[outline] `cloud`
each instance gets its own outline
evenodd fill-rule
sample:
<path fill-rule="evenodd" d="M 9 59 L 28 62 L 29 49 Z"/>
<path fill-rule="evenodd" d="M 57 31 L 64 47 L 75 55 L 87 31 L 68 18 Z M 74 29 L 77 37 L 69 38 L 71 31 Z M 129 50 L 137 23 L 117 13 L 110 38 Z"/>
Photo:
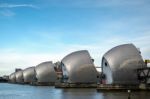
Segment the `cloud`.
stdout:
<path fill-rule="evenodd" d="M 1 12 L 0 10 L 0 15 L 7 16 L 8 17 L 16 15 L 15 14 L 13 11 L 9 10 L 2 10 Z"/>
<path fill-rule="evenodd" d="M 0 8 L 11 8 L 24 7 L 34 8 L 38 8 L 38 7 L 32 4 L 14 4 L 2 3 L 1 5 L 0 3 Z"/>
<path fill-rule="evenodd" d="M 93 7 L 91 8 L 107 7 L 119 7 L 126 6 L 130 7 L 144 5 L 142 4 L 146 4 L 149 2 L 146 0 L 63 0 L 63 2 L 60 1 L 62 0 L 44 0 L 46 4 L 47 2 L 47 4 L 52 6 L 67 7 L 74 7 L 85 8 L 89 8 Z M 43 0 L 40 1 L 43 3 Z"/>
<path fill-rule="evenodd" d="M 2 4 L 0 4 L 0 8 L 4 8 L 0 11 L 0 15 L 7 16 L 7 17 L 13 16 L 17 14 L 10 10 L 10 8 L 20 8 L 20 7 L 26 7 L 26 8 L 34 8 L 34 9 L 38 9 L 38 7 L 32 4 L 9 4 L 9 3 L 2 3 Z M 5 9 L 4 9 L 5 8 Z"/>
<path fill-rule="evenodd" d="M 63 54 L 49 53 L 41 53 L 43 54 L 36 53 L 30 54 L 32 53 L 28 53 L 12 52 L 6 52 L 8 51 L 1 53 L 0 54 L 1 55 L 4 57 L 2 58 L 1 56 L 0 60 L 0 65 L 1 71 L 5 71 L 5 74 L 9 74 L 13 72 L 14 72 L 15 68 L 20 68 L 24 69 L 31 66 L 35 66 L 42 62 L 43 62 L 51 60 L 54 62 L 56 62 L 60 60 L 64 55 Z M 4 75 L 4 72 L 3 74 L 1 73 L 0 75 Z"/>

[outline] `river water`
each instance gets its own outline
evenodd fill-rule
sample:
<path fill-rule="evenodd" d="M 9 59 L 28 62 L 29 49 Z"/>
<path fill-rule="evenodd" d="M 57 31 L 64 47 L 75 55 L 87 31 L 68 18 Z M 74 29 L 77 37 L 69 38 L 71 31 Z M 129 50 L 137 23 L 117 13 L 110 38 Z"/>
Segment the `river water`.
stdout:
<path fill-rule="evenodd" d="M 14 84 L 0 83 L 0 99 L 128 99 L 128 93 L 126 92 L 97 92 L 96 89 L 81 88 L 71 89 L 60 89 L 48 86 L 38 86 L 22 85 Z M 150 92 L 131 92 L 131 96 L 130 99 L 150 99 Z"/>

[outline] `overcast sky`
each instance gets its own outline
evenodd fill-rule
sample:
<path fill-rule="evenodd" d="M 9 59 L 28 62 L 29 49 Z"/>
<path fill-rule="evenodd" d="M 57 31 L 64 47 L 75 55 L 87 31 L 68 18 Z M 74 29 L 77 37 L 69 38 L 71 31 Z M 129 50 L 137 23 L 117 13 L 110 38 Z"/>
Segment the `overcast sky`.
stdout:
<path fill-rule="evenodd" d="M 121 44 L 132 43 L 138 48 L 140 48 L 142 55 L 144 59 L 150 59 L 150 0 L 0 0 L 0 64 L 0 75 L 9 74 L 13 72 L 15 68 L 25 68 L 31 66 L 35 66 L 40 63 L 46 61 L 59 61 L 65 56 L 71 52 L 79 50 L 88 50 L 90 54 L 95 60 L 95 65 L 100 67 L 103 54 L 113 47 Z"/>

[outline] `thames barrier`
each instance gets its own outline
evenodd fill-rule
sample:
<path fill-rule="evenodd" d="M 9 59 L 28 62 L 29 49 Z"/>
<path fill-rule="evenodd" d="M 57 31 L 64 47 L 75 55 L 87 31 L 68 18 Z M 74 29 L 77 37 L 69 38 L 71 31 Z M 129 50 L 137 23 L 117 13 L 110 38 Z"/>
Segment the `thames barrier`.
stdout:
<path fill-rule="evenodd" d="M 31 66 L 25 69 L 24 70 L 20 69 L 18 71 L 11 73 L 7 79 L 5 80 L 9 82 L 9 83 L 18 84 L 28 84 L 36 86 L 55 86 L 55 88 L 94 88 L 98 91 L 125 90 L 131 90 L 140 91 L 138 90 L 148 91 L 150 88 L 149 83 L 150 85 L 150 69 L 147 65 L 150 61 L 148 60 L 144 61 L 141 54 L 140 50 L 137 49 L 135 45 L 131 44 L 124 44 L 115 47 L 106 52 L 103 56 L 101 60 L 101 72 L 97 71 L 95 64 L 94 66 L 94 61 L 87 50 L 82 50 L 74 52 L 71 53 L 65 56 L 61 61 L 54 63 L 52 61 L 48 61 L 40 63 L 36 66 Z"/>

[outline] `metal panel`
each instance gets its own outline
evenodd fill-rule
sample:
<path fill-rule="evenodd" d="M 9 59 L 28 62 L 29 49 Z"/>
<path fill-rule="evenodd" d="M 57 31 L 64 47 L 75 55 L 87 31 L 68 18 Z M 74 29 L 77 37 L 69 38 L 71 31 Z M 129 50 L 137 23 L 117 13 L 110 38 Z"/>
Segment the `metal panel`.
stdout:
<path fill-rule="evenodd" d="M 150 84 L 150 67 L 144 67 L 146 68 L 141 68 L 137 69 L 137 74 L 138 78 L 141 83 Z"/>
<path fill-rule="evenodd" d="M 11 83 L 15 83 L 16 82 L 16 78 L 15 73 L 12 73 L 11 75 L 10 73 L 9 80 Z"/>
<path fill-rule="evenodd" d="M 97 76 L 98 74 L 91 58 L 87 50 L 80 50 L 82 51 L 77 51 L 70 54 L 63 58 L 62 61 L 63 75 L 66 75 L 68 79 L 68 82 L 71 83 L 96 83 L 97 81 Z"/>
<path fill-rule="evenodd" d="M 54 69 L 54 64 L 50 61 L 46 62 L 44 62 L 40 64 L 35 67 L 36 74 L 37 82 L 47 82 L 45 83 L 50 82 L 55 82 L 57 78 L 57 75 Z"/>
<path fill-rule="evenodd" d="M 23 71 L 22 70 L 17 72 L 16 73 L 16 82 L 19 83 L 23 83 L 24 82 L 23 77 Z"/>
<path fill-rule="evenodd" d="M 30 83 L 35 81 L 35 67 L 28 67 L 30 68 L 25 68 L 27 69 L 23 70 L 23 74 L 24 82 L 26 83 Z"/>
<path fill-rule="evenodd" d="M 105 75 L 106 79 L 106 84 L 137 84 L 138 82 L 136 71 L 137 68 L 140 68 L 145 66 L 144 62 L 140 53 L 136 47 L 132 44 L 125 44 L 123 45 L 122 45 L 115 47 L 110 50 L 105 54 L 104 55 L 102 61 L 102 70 Z"/>

